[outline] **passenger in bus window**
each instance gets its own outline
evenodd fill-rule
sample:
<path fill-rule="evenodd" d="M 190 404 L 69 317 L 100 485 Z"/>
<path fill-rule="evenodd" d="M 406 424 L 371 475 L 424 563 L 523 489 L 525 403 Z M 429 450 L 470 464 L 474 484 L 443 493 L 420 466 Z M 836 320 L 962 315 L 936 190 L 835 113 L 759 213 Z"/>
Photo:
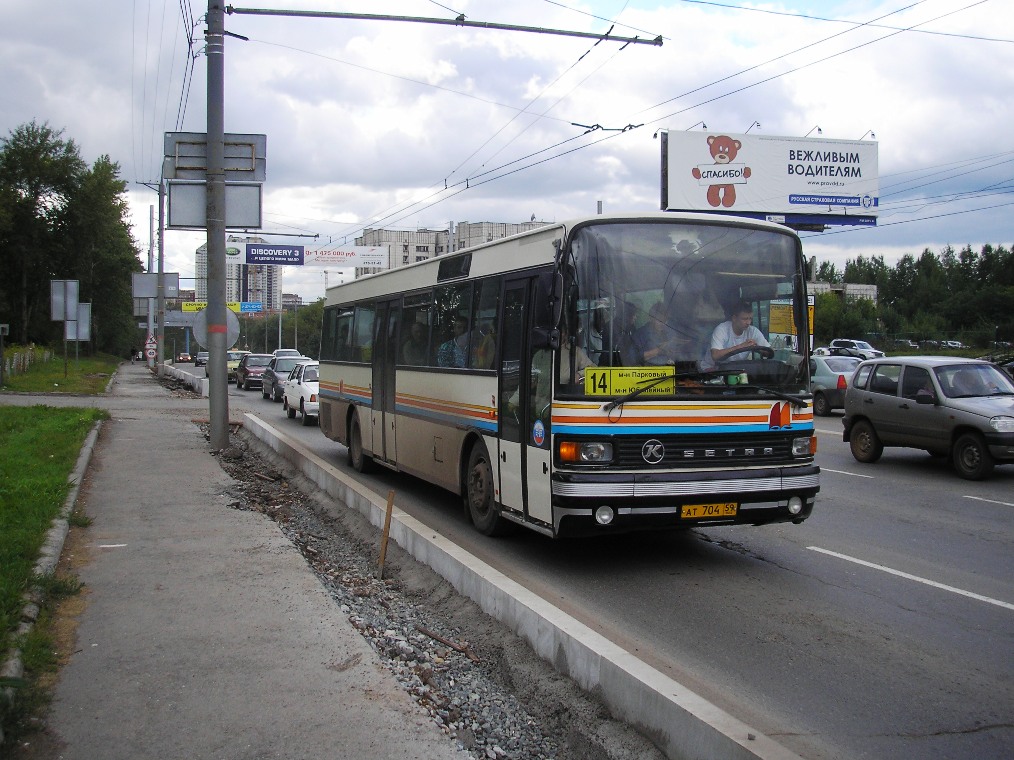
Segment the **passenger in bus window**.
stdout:
<path fill-rule="evenodd" d="M 627 364 L 653 366 L 672 364 L 677 361 L 694 361 L 699 358 L 694 355 L 693 342 L 690 338 L 681 335 L 669 324 L 669 320 L 664 304 L 660 301 L 656 301 L 649 310 L 649 319 L 644 325 L 636 330 L 631 337 L 630 348 L 624 359 Z"/>
<path fill-rule="evenodd" d="M 416 366 L 428 365 L 428 360 L 426 326 L 419 322 L 413 322 L 410 327 L 409 332 L 409 337 L 402 346 L 402 360 L 403 364 Z"/>
<path fill-rule="evenodd" d="M 491 369 L 495 358 L 496 342 L 496 338 L 495 321 L 486 322 L 485 328 L 481 332 L 481 336 L 478 340 L 473 355 L 472 367 L 478 369 Z"/>
<path fill-rule="evenodd" d="M 440 367 L 465 367 L 468 353 L 469 336 L 467 319 L 463 316 L 456 316 L 453 322 L 453 337 L 441 345 L 438 351 L 437 362 Z"/>

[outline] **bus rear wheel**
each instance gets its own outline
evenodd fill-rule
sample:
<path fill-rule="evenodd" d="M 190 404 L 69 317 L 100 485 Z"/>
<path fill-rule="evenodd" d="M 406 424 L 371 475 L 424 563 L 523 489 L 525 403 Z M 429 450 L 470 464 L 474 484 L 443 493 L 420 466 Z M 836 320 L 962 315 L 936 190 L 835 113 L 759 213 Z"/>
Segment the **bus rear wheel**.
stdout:
<path fill-rule="evenodd" d="M 365 473 L 370 471 L 372 464 L 372 458 L 365 454 L 363 449 L 361 433 L 358 418 L 354 413 L 352 417 L 350 425 L 348 449 L 348 460 L 350 465 L 357 471 L 361 473 Z"/>
<path fill-rule="evenodd" d="M 479 440 L 472 448 L 469 458 L 465 481 L 465 499 L 471 519 L 475 527 L 480 533 L 490 536 L 504 535 L 509 529 L 508 523 L 500 515 L 495 505 L 493 478 L 488 452 L 484 444 Z"/>

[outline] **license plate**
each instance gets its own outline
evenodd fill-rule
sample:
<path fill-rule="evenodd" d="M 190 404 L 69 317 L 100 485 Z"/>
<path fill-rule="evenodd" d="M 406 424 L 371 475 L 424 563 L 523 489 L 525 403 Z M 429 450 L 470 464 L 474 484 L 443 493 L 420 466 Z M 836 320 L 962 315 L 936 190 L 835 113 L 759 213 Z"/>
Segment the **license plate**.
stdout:
<path fill-rule="evenodd" d="M 738 508 L 738 503 L 727 503 L 691 504 L 681 506 L 681 519 L 692 519 L 726 517 L 732 517 L 736 516 Z"/>

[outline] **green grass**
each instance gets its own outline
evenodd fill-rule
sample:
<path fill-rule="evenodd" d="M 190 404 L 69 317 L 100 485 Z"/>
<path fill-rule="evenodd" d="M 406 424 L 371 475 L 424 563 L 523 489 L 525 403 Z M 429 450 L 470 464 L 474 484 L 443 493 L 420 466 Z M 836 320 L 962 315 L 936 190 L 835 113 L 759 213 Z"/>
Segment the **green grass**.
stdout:
<path fill-rule="evenodd" d="M 34 568 L 40 550 L 53 519 L 59 514 L 70 488 L 68 478 L 77 460 L 84 440 L 96 420 L 108 418 L 108 413 L 99 409 L 0 406 L 0 662 L 5 661 L 13 646 L 23 646 L 26 667 L 30 672 L 33 662 L 46 665 L 31 653 L 45 651 L 45 640 L 36 633 L 26 641 L 16 641 L 14 636 L 23 604 L 22 597 L 31 586 L 38 585 L 49 598 L 73 593 L 77 586 L 73 580 L 34 577 Z M 6 731 L 11 718 L 4 705 L 0 705 L 0 715 Z"/>
<path fill-rule="evenodd" d="M 102 354 L 94 357 L 80 357 L 76 361 L 72 355 L 67 358 L 66 367 L 62 356 L 47 362 L 33 364 L 26 373 L 11 376 L 4 375 L 4 390 L 11 391 L 42 393 L 55 393 L 99 394 L 104 391 L 112 374 L 122 360 L 113 356 Z"/>

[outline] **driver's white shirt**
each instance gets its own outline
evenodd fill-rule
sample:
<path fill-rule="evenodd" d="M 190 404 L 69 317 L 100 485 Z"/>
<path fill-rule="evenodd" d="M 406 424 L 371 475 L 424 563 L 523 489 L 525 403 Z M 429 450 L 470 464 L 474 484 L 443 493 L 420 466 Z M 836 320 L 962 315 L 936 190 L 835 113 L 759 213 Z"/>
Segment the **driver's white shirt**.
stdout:
<path fill-rule="evenodd" d="M 734 333 L 731 321 L 724 321 L 713 330 L 710 349 L 724 350 L 741 345 L 749 340 L 753 340 L 757 346 L 769 346 L 769 343 L 760 330 L 751 324 L 746 327 L 739 336 Z M 713 368 L 715 364 L 709 351 L 702 363 L 702 368 L 707 369 Z"/>

